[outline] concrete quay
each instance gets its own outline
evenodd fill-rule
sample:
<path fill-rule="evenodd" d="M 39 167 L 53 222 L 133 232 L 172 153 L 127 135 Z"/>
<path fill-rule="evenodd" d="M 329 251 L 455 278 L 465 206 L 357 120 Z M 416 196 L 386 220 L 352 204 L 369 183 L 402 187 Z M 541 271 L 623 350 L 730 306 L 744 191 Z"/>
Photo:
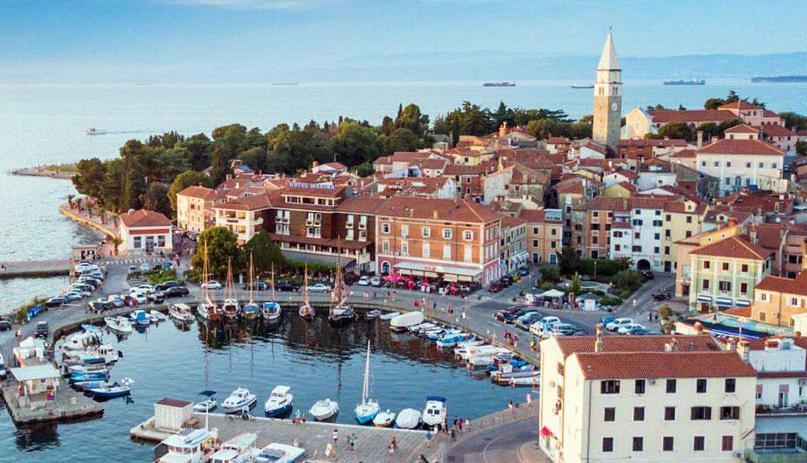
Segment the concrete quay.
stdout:
<path fill-rule="evenodd" d="M 247 432 L 255 433 L 258 437 L 256 447 L 263 447 L 273 442 L 291 444 L 296 441 L 299 447 L 306 449 L 304 458 L 353 463 L 364 462 L 391 462 L 412 461 L 427 450 L 426 432 L 421 431 L 309 421 L 301 424 L 295 424 L 290 420 L 286 420 L 258 417 L 251 417 L 247 420 L 230 415 L 209 414 L 209 427 L 218 429 L 219 440 L 223 442 L 239 434 Z M 154 429 L 152 417 L 130 430 L 130 434 L 133 439 L 158 442 L 171 434 Z M 325 457 L 327 443 L 332 443 L 332 434 L 335 429 L 339 435 L 335 453 Z M 395 453 L 389 453 L 388 446 L 394 435 L 398 447 Z M 355 449 L 351 451 L 347 437 L 353 433 L 357 439 Z M 195 413 L 194 417 L 198 420 L 199 426 L 204 426 L 206 416 L 202 413 Z M 349 408 L 341 412 L 349 412 Z"/>
<path fill-rule="evenodd" d="M 17 385 L 9 385 L 2 388 L 4 401 L 11 417 L 16 425 L 27 425 L 46 422 L 61 421 L 68 421 L 91 417 L 100 416 L 104 410 L 102 406 L 91 399 L 82 395 L 66 385 L 61 385 L 53 400 L 32 402 L 26 397 L 16 398 Z"/>
<path fill-rule="evenodd" d="M 0 262 L 0 279 L 5 279 L 25 277 L 37 277 L 66 276 L 70 274 L 71 265 L 69 260 L 64 259 L 62 260 L 46 260 L 28 261 L 6 262 Z"/>

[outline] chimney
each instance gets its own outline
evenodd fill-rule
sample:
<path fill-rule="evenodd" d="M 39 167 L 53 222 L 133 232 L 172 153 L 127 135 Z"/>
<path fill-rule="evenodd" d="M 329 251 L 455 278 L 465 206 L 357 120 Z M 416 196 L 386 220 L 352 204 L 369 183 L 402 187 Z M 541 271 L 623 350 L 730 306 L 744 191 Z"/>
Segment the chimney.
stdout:
<path fill-rule="evenodd" d="M 736 350 L 736 339 L 732 338 L 729 338 L 726 344 L 726 350 L 729 352 L 735 352 Z"/>
<path fill-rule="evenodd" d="M 318 160 L 317 162 L 316 160 L 312 162 L 312 171 L 315 167 L 316 169 L 319 165 Z"/>
<path fill-rule="evenodd" d="M 499 137 L 504 137 L 507 133 L 507 123 L 506 121 L 502 123 L 499 129 Z"/>
<path fill-rule="evenodd" d="M 696 145 L 698 149 L 702 148 L 703 144 L 703 135 L 704 135 L 702 130 L 698 130 L 697 133 L 697 145 Z"/>
<path fill-rule="evenodd" d="M 738 342 L 737 347 L 737 351 L 740 357 L 743 362 L 748 363 L 749 359 L 750 344 L 748 340 L 743 339 Z"/>
<path fill-rule="evenodd" d="M 603 352 L 603 340 L 602 325 L 603 324 L 599 323 L 596 326 L 596 337 L 594 349 L 594 352 Z"/>

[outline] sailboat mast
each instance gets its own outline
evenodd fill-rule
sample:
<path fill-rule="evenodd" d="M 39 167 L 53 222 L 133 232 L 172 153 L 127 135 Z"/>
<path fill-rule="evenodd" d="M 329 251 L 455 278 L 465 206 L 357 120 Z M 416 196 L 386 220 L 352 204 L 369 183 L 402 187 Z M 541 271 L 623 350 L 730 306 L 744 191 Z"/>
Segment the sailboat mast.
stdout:
<path fill-rule="evenodd" d="M 369 394 L 369 373 L 370 351 L 370 341 L 368 340 L 365 370 L 363 386 L 362 397 L 362 404 L 365 404 L 367 401 L 367 397 Z"/>
<path fill-rule="evenodd" d="M 307 305 L 309 301 L 308 286 L 308 278 L 307 267 L 307 263 L 305 263 L 304 266 L 304 284 L 303 291 L 304 303 Z"/>
<path fill-rule="evenodd" d="M 271 265 L 271 274 L 270 281 L 271 287 L 272 301 L 276 301 L 275 287 L 274 266 L 273 262 Z"/>
<path fill-rule="evenodd" d="M 253 257 L 252 253 L 250 253 L 249 276 L 249 302 L 253 304 L 253 287 L 255 283 L 254 274 Z"/>

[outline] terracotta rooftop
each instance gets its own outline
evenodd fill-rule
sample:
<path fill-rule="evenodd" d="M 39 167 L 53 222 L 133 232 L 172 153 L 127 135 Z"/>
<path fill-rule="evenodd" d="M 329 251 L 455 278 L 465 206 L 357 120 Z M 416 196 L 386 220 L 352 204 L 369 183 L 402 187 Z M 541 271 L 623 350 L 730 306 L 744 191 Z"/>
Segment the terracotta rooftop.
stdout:
<path fill-rule="evenodd" d="M 696 151 L 693 149 L 686 149 L 676 152 L 671 155 L 672 158 L 679 159 L 696 158 Z"/>
<path fill-rule="evenodd" d="M 774 276 L 768 276 L 762 279 L 755 287 L 755 289 L 798 295 L 807 296 L 807 272 L 803 271 L 797 274 L 795 278 L 790 278 Z"/>
<path fill-rule="evenodd" d="M 119 215 L 120 220 L 127 228 L 144 227 L 171 226 L 171 221 L 166 216 L 159 212 L 142 209 Z"/>
<path fill-rule="evenodd" d="M 724 131 L 724 133 L 733 134 L 733 133 L 754 134 L 759 133 L 759 130 L 750 126 L 746 124 L 739 124 Z"/>
<path fill-rule="evenodd" d="M 374 196 L 353 196 L 347 198 L 337 206 L 336 210 L 343 212 L 369 214 L 374 214 L 381 206 L 385 201 L 385 199 Z"/>
<path fill-rule="evenodd" d="M 473 223 L 489 223 L 499 219 L 499 215 L 490 207 L 466 200 L 436 199 L 429 199 L 405 197 L 398 196 L 388 199 L 377 212 L 377 216 L 387 216 L 403 218 L 412 218 Z"/>
<path fill-rule="evenodd" d="M 267 209 L 271 207 L 271 203 L 268 196 L 264 193 L 259 195 L 241 196 L 225 200 L 214 205 L 214 209 L 237 210 L 242 210 L 251 211 Z"/>
<path fill-rule="evenodd" d="M 694 335 L 690 336 L 672 335 L 648 335 L 646 336 L 603 336 L 603 352 L 665 352 L 665 346 L 673 341 L 677 350 L 687 352 L 699 352 L 720 351 L 720 347 L 710 335 Z M 594 353 L 596 336 L 588 336 L 565 336 L 554 337 L 565 357 L 575 353 Z"/>
<path fill-rule="evenodd" d="M 726 139 L 722 139 L 716 141 L 697 150 L 697 154 L 727 154 L 750 155 L 769 155 L 782 156 L 784 152 L 769 144 L 759 140 L 748 140 Z"/>
<path fill-rule="evenodd" d="M 216 199 L 217 195 L 214 189 L 193 185 L 195 186 L 189 186 L 176 194 L 179 195 L 201 199 L 209 201 Z"/>
<path fill-rule="evenodd" d="M 581 353 L 575 354 L 586 379 L 661 378 L 697 378 L 752 377 L 757 375 L 751 364 L 742 361 L 737 353 L 733 352 L 607 352 L 603 353 Z"/>
<path fill-rule="evenodd" d="M 770 253 L 758 245 L 752 243 L 740 237 L 732 236 L 711 244 L 706 245 L 691 251 L 690 254 L 720 257 L 756 260 L 764 260 Z"/>
<path fill-rule="evenodd" d="M 720 110 L 737 110 L 758 109 L 762 109 L 762 107 L 757 105 L 752 104 L 741 100 L 736 101 L 722 105 L 717 108 Z"/>
<path fill-rule="evenodd" d="M 729 110 L 678 110 L 677 111 L 669 110 L 649 111 L 654 123 L 696 122 L 717 121 L 722 121 L 736 118 L 737 116 Z"/>

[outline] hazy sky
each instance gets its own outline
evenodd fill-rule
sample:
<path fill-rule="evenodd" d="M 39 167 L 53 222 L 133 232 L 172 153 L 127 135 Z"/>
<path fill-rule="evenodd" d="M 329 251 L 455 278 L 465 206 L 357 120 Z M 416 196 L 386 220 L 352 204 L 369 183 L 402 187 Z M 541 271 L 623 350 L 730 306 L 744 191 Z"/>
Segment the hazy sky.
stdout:
<path fill-rule="evenodd" d="M 157 68 L 184 64 L 229 70 L 269 65 L 275 67 L 325 66 L 389 54 L 417 54 L 441 51 L 467 53 L 483 50 L 530 54 L 597 55 L 609 26 L 613 26 L 620 56 L 658 56 L 719 53 L 754 54 L 807 50 L 807 7 L 804 1 L 712 1 L 694 0 L 654 1 L 512 0 L 18 0 L 0 0 L 0 65 L 7 69 L 90 69 L 94 66 L 153 66 Z"/>

